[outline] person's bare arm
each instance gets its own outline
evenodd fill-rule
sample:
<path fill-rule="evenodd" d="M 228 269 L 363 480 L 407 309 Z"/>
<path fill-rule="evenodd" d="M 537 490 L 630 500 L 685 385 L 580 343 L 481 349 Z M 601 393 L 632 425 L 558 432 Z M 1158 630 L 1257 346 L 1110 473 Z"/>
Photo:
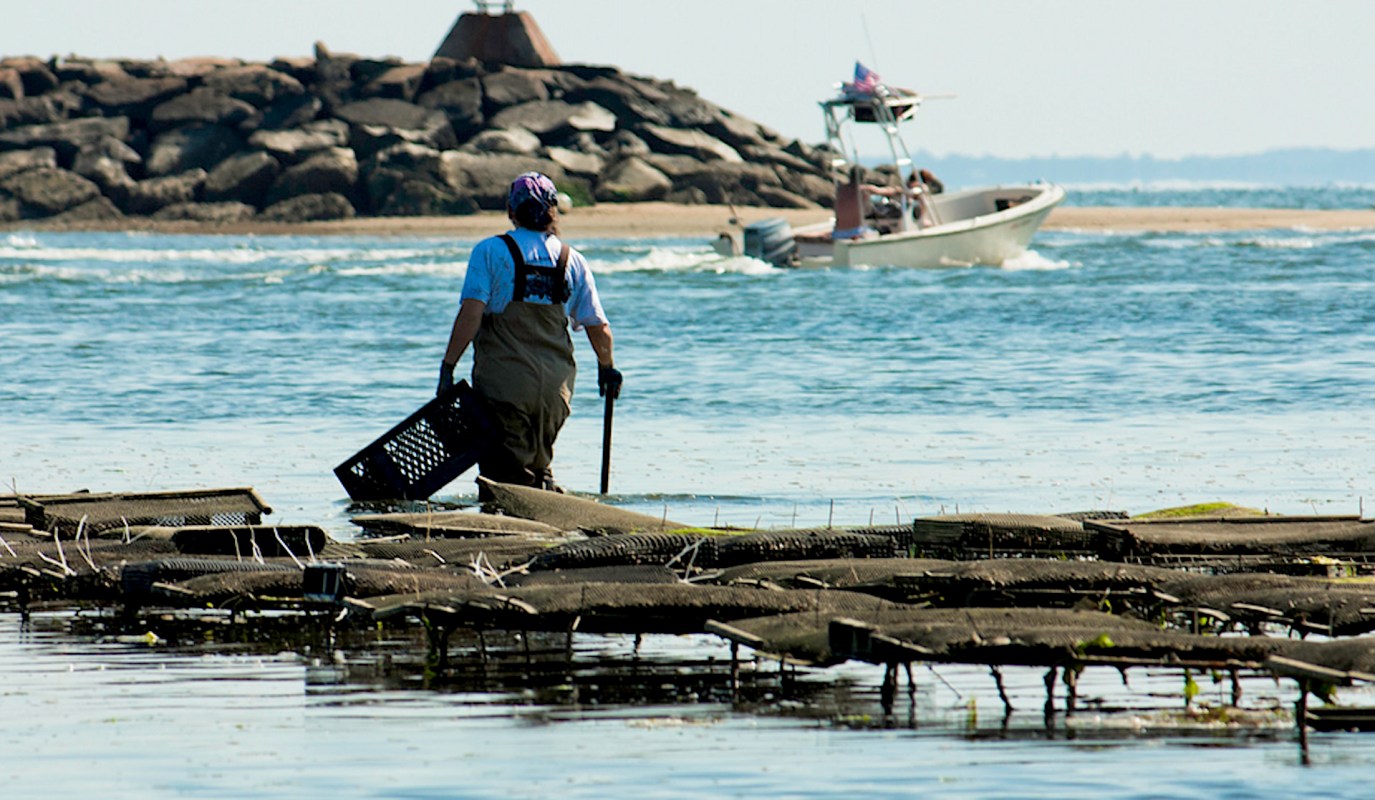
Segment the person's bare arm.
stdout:
<path fill-rule="evenodd" d="M 456 364 L 476 336 L 481 324 L 486 305 L 483 301 L 472 299 L 464 299 L 456 316 L 440 369 L 436 393 L 441 396 L 454 385 L 453 375 Z"/>
<path fill-rule="evenodd" d="M 597 356 L 599 367 L 614 367 L 613 352 L 613 337 L 609 323 L 600 325 L 588 325 L 584 327 L 588 340 Z"/>
<path fill-rule="evenodd" d="M 453 325 L 443 360 L 444 364 L 450 367 L 456 365 L 478 332 L 486 305 L 483 301 L 469 298 L 463 300 Z"/>

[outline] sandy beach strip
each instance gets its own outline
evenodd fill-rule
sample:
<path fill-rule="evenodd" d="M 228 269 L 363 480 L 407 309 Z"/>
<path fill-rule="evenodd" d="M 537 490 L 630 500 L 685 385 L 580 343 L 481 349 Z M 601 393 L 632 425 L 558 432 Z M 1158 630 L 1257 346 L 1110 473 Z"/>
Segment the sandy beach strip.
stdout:
<path fill-rule="evenodd" d="M 1278 229 L 1317 230 L 1375 230 L 1375 210 L 1310 210 L 1241 208 L 1131 207 L 1060 207 L 1053 211 L 1043 226 L 1046 230 L 1197 232 Z M 477 239 L 507 230 L 508 223 L 501 212 L 483 212 L 475 215 L 444 217 L 375 217 L 336 221 L 288 224 L 253 221 L 226 225 L 130 218 L 114 221 L 59 224 L 37 220 L 0 224 L 0 230 L 65 230 L 138 231 L 195 234 L 258 235 L 326 235 L 451 237 L 458 239 Z M 562 219 L 562 231 L 568 239 L 671 237 L 712 239 L 729 227 L 733 219 L 742 224 L 779 216 L 798 226 L 830 218 L 827 211 L 654 203 L 606 204 L 574 209 Z"/>

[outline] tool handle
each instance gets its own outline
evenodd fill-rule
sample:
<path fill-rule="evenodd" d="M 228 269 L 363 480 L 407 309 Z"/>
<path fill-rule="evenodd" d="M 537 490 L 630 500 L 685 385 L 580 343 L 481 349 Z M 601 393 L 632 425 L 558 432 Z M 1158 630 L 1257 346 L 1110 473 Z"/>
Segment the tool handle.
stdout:
<path fill-rule="evenodd" d="M 611 449 L 613 416 L 615 398 L 614 393 L 608 392 L 605 398 L 603 429 L 601 473 L 600 484 L 600 493 L 605 496 L 609 490 L 609 484 Z"/>

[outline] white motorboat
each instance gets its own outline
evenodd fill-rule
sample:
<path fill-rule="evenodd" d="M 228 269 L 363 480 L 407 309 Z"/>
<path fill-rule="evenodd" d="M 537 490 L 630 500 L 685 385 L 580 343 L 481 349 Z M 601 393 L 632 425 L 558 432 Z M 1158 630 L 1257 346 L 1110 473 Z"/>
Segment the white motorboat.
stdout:
<path fill-rule="evenodd" d="M 765 220 L 744 228 L 743 242 L 723 233 L 718 250 L 734 245 L 740 252 L 783 266 L 890 266 L 918 268 L 1001 264 L 1025 252 L 1036 231 L 1054 207 L 1064 199 L 1064 189 L 1046 182 L 935 193 L 921 181 L 910 181 L 908 187 L 877 187 L 862 182 L 851 126 L 874 126 L 886 137 L 892 158 L 890 165 L 898 180 L 913 173 L 913 161 L 901 134 L 901 124 L 912 119 L 924 99 L 921 94 L 880 84 L 875 75 L 857 64 L 855 82 L 842 85 L 840 96 L 820 103 L 826 121 L 828 149 L 835 155 L 830 166 L 836 179 L 835 217 L 796 229 L 780 219 Z"/>

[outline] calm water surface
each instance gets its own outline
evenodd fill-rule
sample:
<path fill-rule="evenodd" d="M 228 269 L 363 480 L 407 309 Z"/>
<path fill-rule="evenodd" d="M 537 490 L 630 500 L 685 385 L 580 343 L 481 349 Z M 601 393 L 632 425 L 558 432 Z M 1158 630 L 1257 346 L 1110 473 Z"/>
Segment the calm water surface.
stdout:
<path fill-rule="evenodd" d="M 1131 511 L 1220 499 L 1285 513 L 1358 513 L 1373 494 L 1375 384 L 1375 232 L 1272 231 L 1204 234 L 1041 233 L 1029 255 L 1002 269 L 779 271 L 745 259 L 719 260 L 702 241 L 584 240 L 615 331 L 627 388 L 616 408 L 613 501 L 689 523 L 769 526 L 903 520 L 938 511 Z M 417 643 L 355 645 L 320 654 L 156 647 L 70 630 L 69 614 L 0 617 L 0 762 L 20 796 L 604 796 L 608 794 L 757 796 L 1134 797 L 1367 796 L 1375 741 L 1358 735 L 1316 736 L 1313 768 L 1302 768 L 1286 725 L 1140 736 L 1153 719 L 1116 716 L 1071 740 L 1043 729 L 1039 672 L 1009 677 L 1023 701 L 1006 734 L 985 672 L 954 669 L 918 676 L 917 729 L 876 725 L 878 671 L 857 664 L 819 674 L 817 689 L 736 710 L 715 697 L 593 704 L 376 678 L 378 658 L 415 656 Z M 472 240 L 11 233 L 0 240 L 0 481 L 23 492 L 148 490 L 253 485 L 275 509 L 274 522 L 322 524 L 340 539 L 355 535 L 332 468 L 429 398 Z M 582 345 L 582 379 L 554 466 L 561 483 L 585 491 L 597 486 L 601 419 L 590 349 Z M 648 658 L 728 658 L 714 637 L 650 637 Z M 1116 704 L 1151 695 L 1151 680 L 1123 692 L 1115 672 L 1097 689 Z M 578 644 L 618 661 L 631 658 L 629 641 L 591 636 Z M 1290 690 L 1256 685 L 1257 708 L 1292 703 Z M 440 496 L 470 499 L 473 485 L 463 477 Z"/>

